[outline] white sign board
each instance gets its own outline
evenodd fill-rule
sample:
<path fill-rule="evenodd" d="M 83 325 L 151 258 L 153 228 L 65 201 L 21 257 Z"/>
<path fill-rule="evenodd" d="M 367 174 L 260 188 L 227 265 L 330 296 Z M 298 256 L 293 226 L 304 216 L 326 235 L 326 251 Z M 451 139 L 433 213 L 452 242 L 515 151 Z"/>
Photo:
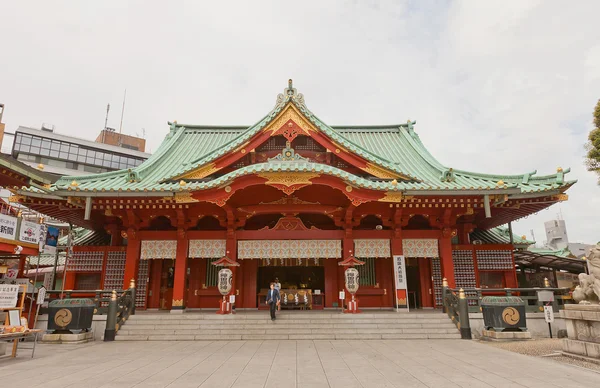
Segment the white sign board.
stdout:
<path fill-rule="evenodd" d="M 19 285 L 13 284 L 0 284 L 0 308 L 12 308 L 16 307 L 18 300 Z"/>
<path fill-rule="evenodd" d="M 394 264 L 395 277 L 395 281 L 396 289 L 399 290 L 403 289 L 407 289 L 406 274 L 405 257 L 401 255 L 393 256 Z"/>
<path fill-rule="evenodd" d="M 10 285 L 18 285 L 16 286 L 22 285 L 26 285 L 27 287 L 26 291 L 25 292 L 29 293 L 33 291 L 33 286 L 31 282 L 26 278 L 9 279 L 3 278 L 5 279 L 0 279 L 0 286 L 1 284 Z"/>
<path fill-rule="evenodd" d="M 8 269 L 6 273 L 4 274 L 3 278 L 6 279 L 16 279 L 18 275 L 18 269 Z"/>
<path fill-rule="evenodd" d="M 17 230 L 17 218 L 3 214 L 0 214 L 0 238 L 12 240 L 16 240 Z"/>
<path fill-rule="evenodd" d="M 46 294 L 46 288 L 42 286 L 42 287 L 39 288 L 36 303 L 38 305 L 42 305 L 44 302 Z"/>
<path fill-rule="evenodd" d="M 22 220 L 19 233 L 19 240 L 25 242 L 35 244 L 39 244 L 40 228 L 40 224 L 34 222 Z"/>
<path fill-rule="evenodd" d="M 229 298 L 229 303 L 234 304 L 235 304 L 235 295 L 230 295 Z"/>
<path fill-rule="evenodd" d="M 345 291 L 340 291 L 339 294 L 339 298 L 340 300 L 344 300 L 345 298 Z"/>
<path fill-rule="evenodd" d="M 548 323 L 553 323 L 554 321 L 554 314 L 553 307 L 551 306 L 544 306 L 544 311 L 545 321 Z"/>

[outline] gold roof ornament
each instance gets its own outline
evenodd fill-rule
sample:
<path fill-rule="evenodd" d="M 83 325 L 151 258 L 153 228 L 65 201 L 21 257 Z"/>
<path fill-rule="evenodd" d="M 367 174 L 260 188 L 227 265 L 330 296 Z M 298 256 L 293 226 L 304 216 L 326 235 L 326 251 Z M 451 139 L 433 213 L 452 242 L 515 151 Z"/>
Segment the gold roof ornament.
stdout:
<path fill-rule="evenodd" d="M 522 240 L 526 240 L 526 235 L 522 235 L 521 238 Z"/>
<path fill-rule="evenodd" d="M 77 187 L 79 184 L 78 185 L 77 181 L 73 180 L 70 185 L 70 186 L 75 187 Z"/>
<path fill-rule="evenodd" d="M 40 165 L 39 163 L 37 167 L 39 170 L 43 170 L 44 168 L 44 164 L 40 163 Z"/>
<path fill-rule="evenodd" d="M 559 166 L 558 168 L 557 166 L 557 173 L 563 172 L 563 168 Z"/>
<path fill-rule="evenodd" d="M 503 180 L 499 180 L 497 183 L 497 186 L 504 186 L 505 184 Z"/>
<path fill-rule="evenodd" d="M 397 180 L 395 179 L 394 178 L 391 182 L 392 185 L 395 186 L 398 184 Z"/>
<path fill-rule="evenodd" d="M 179 183 L 180 186 L 185 186 L 187 183 L 183 180 L 182 179 Z"/>

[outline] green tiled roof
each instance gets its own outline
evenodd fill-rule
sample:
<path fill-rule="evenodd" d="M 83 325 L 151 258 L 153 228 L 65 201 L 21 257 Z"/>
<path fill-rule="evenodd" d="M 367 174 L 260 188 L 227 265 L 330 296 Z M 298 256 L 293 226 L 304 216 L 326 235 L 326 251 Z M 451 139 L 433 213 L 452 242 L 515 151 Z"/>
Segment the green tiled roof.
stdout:
<path fill-rule="evenodd" d="M 560 257 L 564 257 L 566 258 L 571 257 L 571 258 L 575 257 L 570 251 L 568 248 L 560 249 L 554 249 L 545 247 L 543 248 L 539 248 L 531 247 L 527 250 L 529 251 L 540 255 L 550 255 Z"/>
<path fill-rule="evenodd" d="M 249 127 L 227 127 L 184 125 L 170 123 L 170 130 L 156 153 L 135 169 L 93 175 L 61 178 L 52 188 L 52 192 L 72 189 L 83 191 L 119 191 L 123 192 L 201 190 L 217 187 L 226 183 L 237 177 L 259 172 L 280 171 L 310 171 L 336 176 L 355 186 L 384 191 L 396 190 L 403 191 L 451 191 L 506 189 L 521 193 L 533 193 L 553 190 L 562 191 L 576 181 L 564 181 L 564 175 L 568 170 L 547 176 L 535 177 L 535 172 L 521 175 L 491 175 L 454 170 L 439 163 L 426 149 L 414 131 L 414 122 L 399 125 L 354 127 L 348 126 L 332 127 L 325 124 L 306 108 L 303 97 L 292 89 L 286 89 L 286 95 L 280 95 L 274 109 L 257 123 Z M 183 188 L 175 178 L 190 172 L 236 149 L 262 130 L 289 104 L 293 104 L 313 125 L 338 144 L 374 164 L 409 178 L 398 181 L 397 186 L 386 180 L 374 181 L 345 172 L 332 166 L 304 161 L 284 162 L 271 161 L 247 166 L 221 176 L 213 175 L 213 179 L 189 180 Z M 76 186 L 71 186 L 71 181 L 76 181 Z M 497 185 L 500 180 L 504 185 Z"/>
<path fill-rule="evenodd" d="M 510 235 L 508 227 L 502 226 L 484 230 L 476 229 L 470 234 L 470 238 L 471 242 L 479 240 L 487 244 L 510 244 Z M 522 236 L 518 236 L 513 233 L 513 243 L 516 247 L 520 247 L 525 248 L 531 245 L 535 244 L 535 241 L 528 240 Z"/>

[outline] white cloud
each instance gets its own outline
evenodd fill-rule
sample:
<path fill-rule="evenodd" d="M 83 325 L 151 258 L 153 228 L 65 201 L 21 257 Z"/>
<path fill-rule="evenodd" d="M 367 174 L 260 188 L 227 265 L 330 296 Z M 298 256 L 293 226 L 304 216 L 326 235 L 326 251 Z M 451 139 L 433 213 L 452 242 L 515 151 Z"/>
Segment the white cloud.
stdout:
<path fill-rule="evenodd" d="M 166 120 L 210 124 L 251 124 L 268 112 L 290 76 L 314 113 L 331 124 L 373 124 L 405 122 L 408 118 L 418 120 L 417 131 L 432 154 L 451 167 L 494 173 L 523 173 L 537 168 L 540 174 L 553 173 L 557 166 L 574 168 L 567 178 L 580 180 L 569 192 L 571 200 L 561 206 L 572 240 L 599 241 L 600 207 L 595 177 L 583 168 L 583 145 L 591 125 L 591 112 L 600 94 L 600 49 L 596 21 L 600 6 L 597 2 L 579 2 L 577 7 L 551 1 L 365 2 L 350 1 L 262 2 L 195 2 L 105 1 L 93 7 L 76 1 L 59 2 L 4 3 L 0 33 L 3 37 L 3 61 L 0 76 L 0 98 L 6 105 L 5 121 L 9 131 L 20 125 L 55 124 L 60 132 L 92 138 L 103 127 L 106 102 L 112 105 L 109 126 L 118 127 L 123 88 L 129 89 L 123 129 L 131 134 L 146 129 L 150 148 L 155 150 L 167 130 Z M 535 228 L 537 237 L 543 235 L 543 221 L 555 217 L 558 206 L 515 224 L 515 232 L 522 233 Z"/>

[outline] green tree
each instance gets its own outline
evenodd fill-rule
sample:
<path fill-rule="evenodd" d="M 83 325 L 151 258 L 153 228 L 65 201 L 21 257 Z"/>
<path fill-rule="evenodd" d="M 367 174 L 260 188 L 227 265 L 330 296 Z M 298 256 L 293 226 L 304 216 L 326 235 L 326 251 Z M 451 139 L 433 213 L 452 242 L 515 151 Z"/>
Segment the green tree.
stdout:
<path fill-rule="evenodd" d="M 596 173 L 599 178 L 598 182 L 600 185 L 600 99 L 595 107 L 593 115 L 594 119 L 594 124 L 595 128 L 590 131 L 586 145 L 587 154 L 586 165 L 588 170 Z"/>

